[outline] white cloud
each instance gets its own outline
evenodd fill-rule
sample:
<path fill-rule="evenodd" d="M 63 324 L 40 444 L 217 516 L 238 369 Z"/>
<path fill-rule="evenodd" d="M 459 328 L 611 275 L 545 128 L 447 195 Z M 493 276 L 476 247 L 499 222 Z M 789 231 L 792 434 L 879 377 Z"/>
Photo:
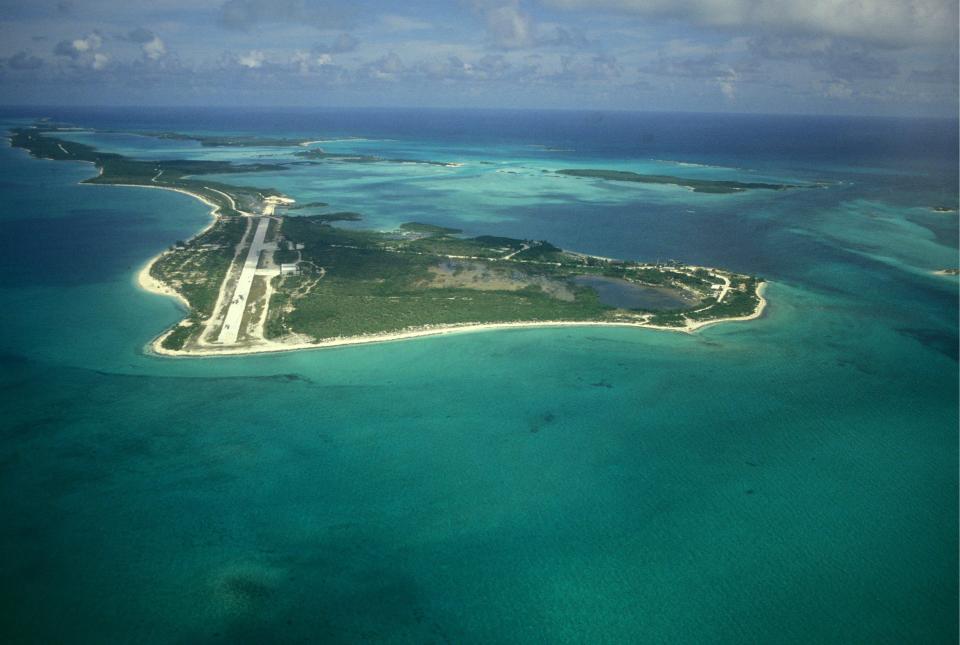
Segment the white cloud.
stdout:
<path fill-rule="evenodd" d="M 736 98 L 736 83 L 739 79 L 739 76 L 736 71 L 732 69 L 728 69 L 727 73 L 721 76 L 716 79 L 721 92 L 727 101 L 733 102 Z"/>
<path fill-rule="evenodd" d="M 762 28 L 765 32 L 794 33 L 845 37 L 893 47 L 937 41 L 948 42 L 956 39 L 958 9 L 955 0 L 649 0 L 541 0 L 544 4 L 561 9 L 611 9 L 648 16 L 678 19 L 705 26 L 731 29 Z"/>
<path fill-rule="evenodd" d="M 560 61 L 561 69 L 554 77 L 559 80 L 588 81 L 608 81 L 620 77 L 623 70 L 615 57 L 608 55 L 597 55 L 578 54 L 561 56 Z"/>
<path fill-rule="evenodd" d="M 87 37 L 73 40 L 71 44 L 75 51 L 81 53 L 92 51 L 100 48 L 103 42 L 102 36 L 95 32 L 88 35 Z"/>
<path fill-rule="evenodd" d="M 375 61 L 366 65 L 365 67 L 367 75 L 373 78 L 383 80 L 392 80 L 405 71 L 405 67 L 399 55 L 391 51 L 386 55 Z"/>
<path fill-rule="evenodd" d="M 101 69 L 106 64 L 107 56 L 96 52 L 103 45 L 103 37 L 95 31 L 84 37 L 71 40 L 65 40 L 58 42 L 53 51 L 58 56 L 65 56 L 84 66 L 88 64 L 92 65 L 94 69 Z"/>
<path fill-rule="evenodd" d="M 259 50 L 253 50 L 245 54 L 243 54 L 237 57 L 237 63 L 243 67 L 254 69 L 262 67 L 265 60 L 265 56 L 263 52 Z"/>
<path fill-rule="evenodd" d="M 142 45 L 142 51 L 147 58 L 151 60 L 157 60 L 163 57 L 166 53 L 166 47 L 164 41 L 157 36 L 155 34 L 152 39 Z"/>
<path fill-rule="evenodd" d="M 503 49 L 517 49 L 529 46 L 533 43 L 533 29 L 532 22 L 529 16 L 520 10 L 518 0 L 499 1 L 495 0 L 475 0 L 474 6 L 483 16 L 486 26 L 487 35 L 493 45 Z"/>
<path fill-rule="evenodd" d="M 312 53 L 300 50 L 294 53 L 290 61 L 296 65 L 300 72 L 305 74 L 310 72 L 315 69 L 333 64 L 333 57 L 328 53 Z"/>

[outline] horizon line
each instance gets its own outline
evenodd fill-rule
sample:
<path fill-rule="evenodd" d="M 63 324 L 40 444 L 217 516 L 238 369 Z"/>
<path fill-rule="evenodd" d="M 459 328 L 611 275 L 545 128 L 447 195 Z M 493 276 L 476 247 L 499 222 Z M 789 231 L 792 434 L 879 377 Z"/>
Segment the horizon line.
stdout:
<path fill-rule="evenodd" d="M 501 112 L 551 112 L 640 114 L 663 115 L 679 114 L 690 115 L 768 117 L 845 118 L 927 120 L 960 121 L 960 113 L 948 115 L 927 114 L 915 115 L 803 112 L 752 112 L 685 110 L 652 110 L 608 107 L 604 108 L 528 107 L 489 107 L 392 105 L 388 106 L 362 105 L 245 105 L 241 106 L 210 104 L 201 105 L 124 103 L 111 105 L 101 104 L 0 104 L 0 110 L 47 109 L 76 109 L 103 110 L 135 108 L 157 109 L 258 111 L 275 110 L 341 110 L 380 111 L 401 110 Z"/>

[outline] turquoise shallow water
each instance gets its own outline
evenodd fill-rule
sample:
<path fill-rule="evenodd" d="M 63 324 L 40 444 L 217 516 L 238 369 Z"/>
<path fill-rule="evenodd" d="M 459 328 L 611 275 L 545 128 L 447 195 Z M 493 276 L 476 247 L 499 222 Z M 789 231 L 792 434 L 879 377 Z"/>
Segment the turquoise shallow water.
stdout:
<path fill-rule="evenodd" d="M 928 275 L 929 269 L 956 265 L 956 217 L 931 214 L 930 204 L 956 199 L 956 187 L 913 163 L 898 184 L 886 158 L 873 151 L 862 163 L 811 171 L 800 162 L 752 158 L 764 172 L 803 179 L 819 174 L 836 182 L 826 190 L 726 198 L 647 190 L 608 199 L 602 187 L 572 184 L 563 200 L 538 202 L 541 178 L 507 185 L 498 200 L 473 202 L 461 179 L 426 178 L 413 190 L 403 168 L 337 167 L 328 171 L 380 186 L 358 209 L 385 226 L 409 197 L 411 208 L 428 208 L 430 191 L 448 206 L 432 220 L 499 234 L 527 234 L 588 251 L 639 258 L 662 253 L 763 274 L 771 279 L 769 313 L 752 324 L 715 326 L 693 336 L 624 329 L 531 330 L 473 334 L 352 348 L 233 359 L 169 360 L 144 356 L 141 347 L 180 314 L 171 301 L 136 290 L 132 274 L 153 253 L 206 223 L 206 207 L 180 194 L 76 185 L 90 166 L 30 160 L 19 151 L 0 147 L 5 235 L 0 291 L 9 312 L 0 321 L 0 382 L 4 404 L 0 442 L 0 629 L 7 642 L 648 642 L 943 642 L 957 639 L 957 282 Z M 508 146 L 478 137 L 470 146 L 494 158 Z M 410 153 L 439 154 L 442 144 L 427 140 Z M 752 167 L 743 154 L 725 166 Z M 471 211 L 445 210 L 458 199 Z"/>

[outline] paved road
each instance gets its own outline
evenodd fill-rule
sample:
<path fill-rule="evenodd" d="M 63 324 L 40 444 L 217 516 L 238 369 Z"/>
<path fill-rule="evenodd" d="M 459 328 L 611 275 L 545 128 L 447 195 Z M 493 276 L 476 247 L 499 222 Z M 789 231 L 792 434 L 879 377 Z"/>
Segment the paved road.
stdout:
<path fill-rule="evenodd" d="M 259 219 L 259 223 L 256 230 L 226 315 L 224 324 L 216 342 L 223 344 L 235 344 L 239 335 L 243 314 L 247 306 L 248 295 L 257 272 L 257 267 L 264 244 L 265 237 L 271 218 L 264 217 Z"/>

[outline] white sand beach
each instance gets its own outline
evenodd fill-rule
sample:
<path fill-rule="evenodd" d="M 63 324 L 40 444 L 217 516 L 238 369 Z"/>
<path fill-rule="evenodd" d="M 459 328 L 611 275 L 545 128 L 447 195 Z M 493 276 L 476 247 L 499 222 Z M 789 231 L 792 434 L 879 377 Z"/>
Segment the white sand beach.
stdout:
<path fill-rule="evenodd" d="M 756 310 L 747 316 L 698 322 L 689 322 L 686 326 L 676 327 L 660 326 L 639 322 L 563 321 L 548 321 L 485 323 L 469 323 L 454 325 L 434 325 L 387 333 L 331 338 L 315 342 L 293 339 L 287 341 L 265 341 L 244 346 L 234 345 L 220 349 L 206 348 L 187 351 L 176 351 L 163 348 L 161 343 L 170 330 L 151 342 L 147 349 L 151 353 L 165 356 L 182 357 L 199 357 L 244 355 L 328 348 L 397 341 L 434 336 L 513 329 L 576 327 L 611 327 L 640 328 L 683 333 L 691 333 L 708 326 L 720 323 L 755 320 L 763 315 L 768 301 L 762 296 L 767 283 L 760 283 L 757 291 L 760 301 Z"/>

